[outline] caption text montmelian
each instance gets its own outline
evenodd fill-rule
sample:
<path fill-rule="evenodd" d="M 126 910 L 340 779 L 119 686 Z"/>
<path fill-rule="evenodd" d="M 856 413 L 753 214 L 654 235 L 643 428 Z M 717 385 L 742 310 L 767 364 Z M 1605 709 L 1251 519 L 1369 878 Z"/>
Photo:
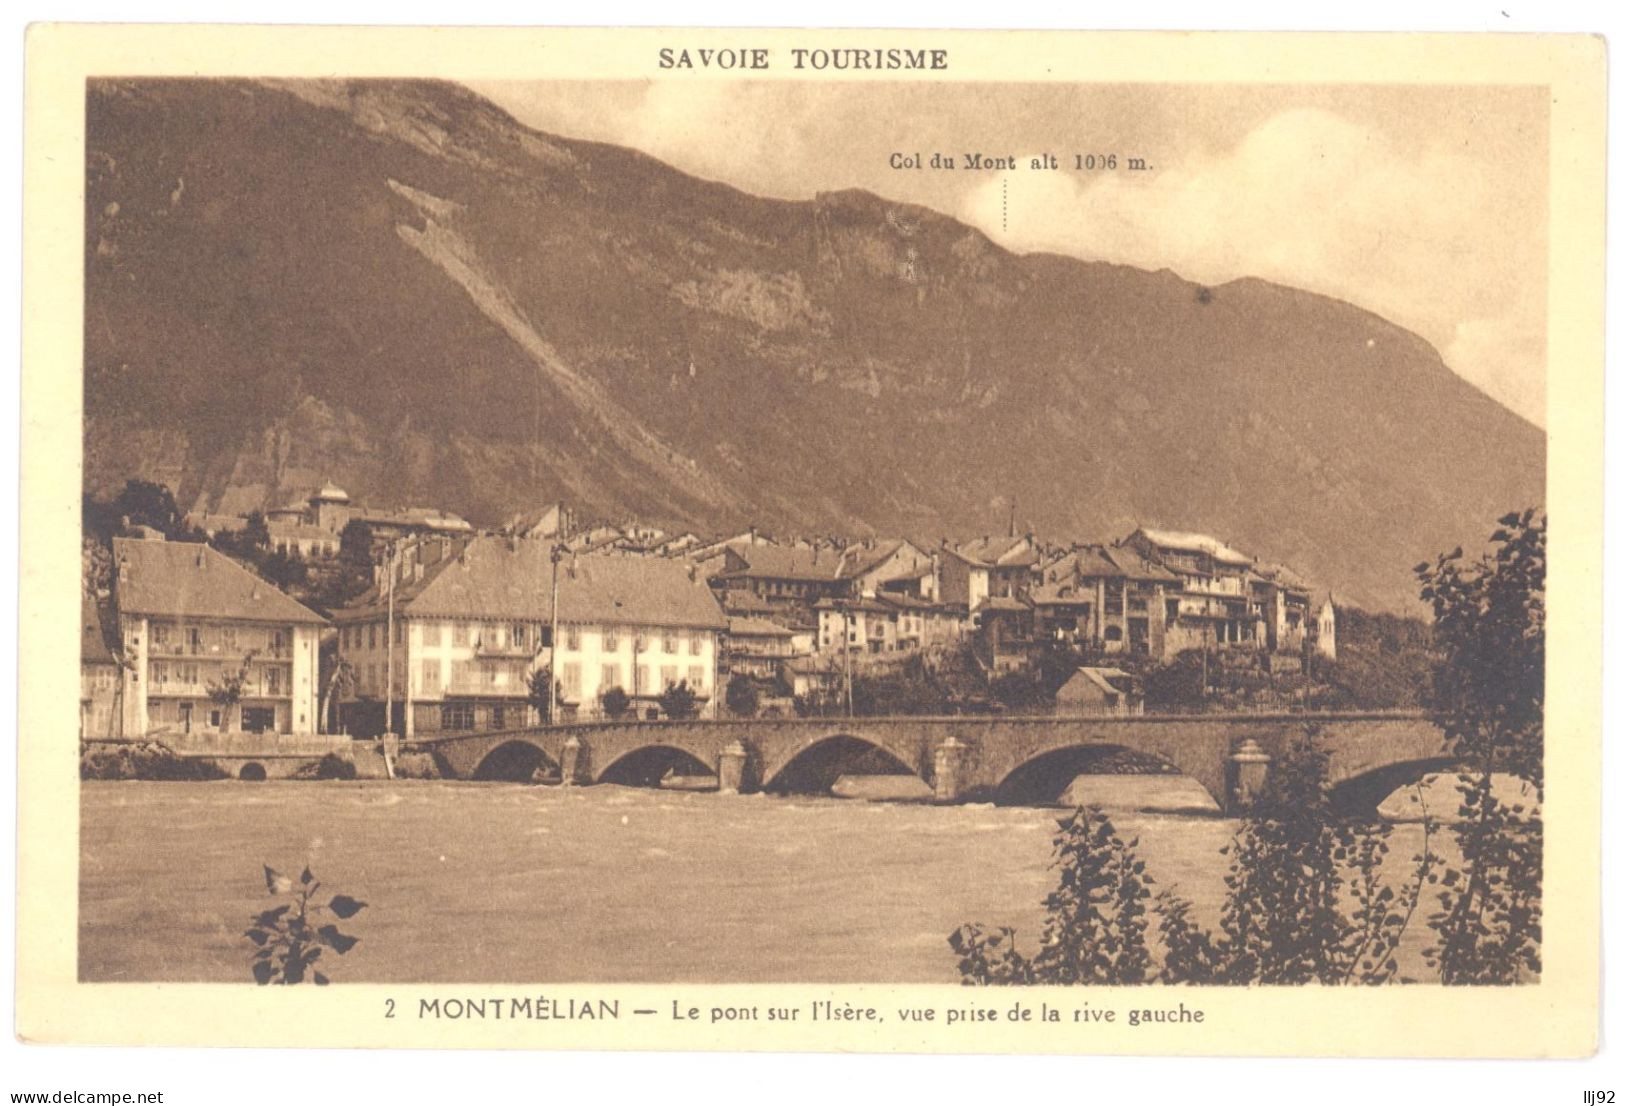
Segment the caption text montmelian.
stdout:
<path fill-rule="evenodd" d="M 1170 1004 L 1105 1006 L 1090 1002 L 1072 1003 L 1035 1002 L 1006 995 L 996 1000 L 922 1005 L 867 1005 L 828 998 L 791 1004 L 767 1003 L 708 1005 L 673 999 L 637 1006 L 618 999 L 559 997 L 540 994 L 418 998 L 414 1009 L 418 1020 L 451 1021 L 561 1021 L 604 1022 L 654 1020 L 710 1026 L 755 1023 L 786 1025 L 833 1024 L 876 1025 L 888 1022 L 949 1027 L 998 1024 L 1035 1024 L 1120 1025 L 1137 1028 L 1146 1025 L 1194 1025 L 1206 1022 L 1206 1011 L 1181 1001 Z M 386 1016 L 393 1016 L 393 999 Z"/>

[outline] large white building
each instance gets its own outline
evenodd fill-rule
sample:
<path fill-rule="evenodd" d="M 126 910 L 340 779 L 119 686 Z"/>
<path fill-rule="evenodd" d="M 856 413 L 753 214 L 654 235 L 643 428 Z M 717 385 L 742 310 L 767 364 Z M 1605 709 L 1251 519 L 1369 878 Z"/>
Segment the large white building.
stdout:
<path fill-rule="evenodd" d="M 576 555 L 564 552 L 557 563 L 558 641 L 553 642 L 553 542 L 512 537 L 482 537 L 470 539 L 423 538 L 404 550 L 365 597 L 337 614 L 340 653 L 355 677 L 343 704 L 348 726 L 360 734 L 384 729 L 386 704 L 393 704 L 392 729 L 405 735 L 524 727 L 539 720 L 531 701 L 531 673 L 551 664 L 557 684 L 561 720 L 601 717 L 605 693 L 616 687 L 626 694 L 636 718 L 659 718 L 661 694 L 681 682 L 696 694 L 702 717 L 715 712 L 719 644 L 728 624 L 722 610 L 698 573 L 679 561 L 611 553 Z"/>
<path fill-rule="evenodd" d="M 317 732 L 319 637 L 326 620 L 226 556 L 203 544 L 120 538 L 113 541 L 113 602 L 125 666 L 122 673 L 122 736 L 214 730 L 308 734 Z M 235 704 L 218 702 L 209 692 L 234 682 L 241 675 L 241 693 Z"/>

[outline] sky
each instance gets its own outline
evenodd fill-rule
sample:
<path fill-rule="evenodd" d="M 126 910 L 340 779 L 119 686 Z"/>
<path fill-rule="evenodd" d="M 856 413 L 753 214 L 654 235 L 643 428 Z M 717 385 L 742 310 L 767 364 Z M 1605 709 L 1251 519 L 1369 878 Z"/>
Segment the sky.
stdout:
<path fill-rule="evenodd" d="M 1046 250 L 1155 270 L 1166 268 L 1206 285 L 1251 275 L 1345 299 L 1418 333 L 1465 379 L 1539 426 L 1545 426 L 1548 112 L 1547 91 L 1536 86 L 1258 85 L 1132 85 L 733 81 L 477 82 L 470 85 L 536 130 L 634 147 L 692 174 L 763 195 L 793 199 L 854 187 L 952 214 L 1014 251 Z M 893 155 L 953 155 L 955 170 L 892 168 Z M 968 152 L 1018 159 L 1010 171 L 964 169 Z M 1118 155 L 1117 171 L 1077 171 L 1073 155 Z M 1063 168 L 1034 171 L 1031 158 L 1053 153 Z M 1127 170 L 1129 157 L 1143 158 L 1147 170 Z"/>

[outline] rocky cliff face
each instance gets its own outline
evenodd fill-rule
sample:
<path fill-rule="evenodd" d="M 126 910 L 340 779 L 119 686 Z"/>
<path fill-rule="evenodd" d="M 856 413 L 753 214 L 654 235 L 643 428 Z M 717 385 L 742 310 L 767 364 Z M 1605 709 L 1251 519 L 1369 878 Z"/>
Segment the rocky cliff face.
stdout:
<path fill-rule="evenodd" d="M 1409 565 L 1440 550 L 1481 539 L 1500 512 L 1543 500 L 1545 436 L 1459 379 L 1421 339 L 1347 304 L 1250 279 L 1203 289 L 1168 273 L 1003 251 L 978 232 L 934 212 L 852 191 L 795 203 L 762 199 L 689 177 L 634 151 L 533 133 L 466 89 L 433 83 L 95 82 L 87 94 L 86 483 L 103 490 L 137 474 L 170 482 L 184 502 L 237 511 L 289 499 L 328 477 L 377 503 L 432 502 L 482 523 L 557 497 L 595 513 L 712 530 L 754 524 L 783 531 L 967 536 L 1002 530 L 1011 516 L 1053 538 L 1111 539 L 1139 523 L 1209 530 L 1258 555 L 1287 561 L 1354 602 L 1393 608 L 1410 602 Z"/>

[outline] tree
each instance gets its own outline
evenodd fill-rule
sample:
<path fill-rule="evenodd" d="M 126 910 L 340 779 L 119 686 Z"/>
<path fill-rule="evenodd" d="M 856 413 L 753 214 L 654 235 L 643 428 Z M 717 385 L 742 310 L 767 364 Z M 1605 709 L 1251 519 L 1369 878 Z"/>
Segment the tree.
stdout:
<path fill-rule="evenodd" d="M 1146 704 L 1154 709 L 1173 710 L 1197 710 L 1202 706 L 1205 696 L 1202 655 L 1200 650 L 1191 649 L 1181 652 L 1168 663 L 1148 673 L 1143 684 Z"/>
<path fill-rule="evenodd" d="M 337 690 L 346 695 L 353 694 L 357 681 L 354 667 L 348 659 L 338 652 L 335 646 L 332 650 L 324 648 L 321 654 L 320 663 L 324 673 L 318 716 L 319 732 L 327 732 L 330 708 Z"/>
<path fill-rule="evenodd" d="M 342 564 L 354 571 L 362 571 L 370 579 L 374 561 L 372 528 L 360 519 L 353 519 L 348 521 L 340 534 L 340 547 L 339 558 Z"/>
<path fill-rule="evenodd" d="M 183 528 L 182 516 L 171 490 L 165 485 L 138 479 L 130 479 L 112 502 L 111 509 L 114 520 L 128 519 L 129 524 L 150 526 L 171 537 L 178 535 Z"/>
<path fill-rule="evenodd" d="M 224 675 L 217 681 L 209 681 L 206 685 L 206 690 L 211 702 L 220 709 L 220 731 L 224 732 L 229 728 L 232 712 L 241 701 L 248 683 L 250 668 L 258 653 L 255 649 L 245 654 L 238 671 Z"/>
<path fill-rule="evenodd" d="M 1504 515 L 1490 538 L 1492 551 L 1469 561 L 1459 548 L 1415 568 L 1422 598 L 1433 606 L 1433 641 L 1439 657 L 1425 701 L 1445 733 L 1446 747 L 1468 766 L 1458 780 L 1460 824 L 1455 828 L 1465 870 L 1445 868 L 1440 911 L 1428 919 L 1440 941 L 1427 955 L 1439 965 L 1443 983 L 1511 983 L 1540 974 L 1543 829 L 1538 805 L 1543 796 L 1544 736 L 1544 605 L 1546 517 L 1531 509 Z M 1521 777 L 1534 787 L 1536 803 L 1507 805 L 1494 795 L 1492 784 L 1498 772 Z"/>
<path fill-rule="evenodd" d="M 747 676 L 737 675 L 729 680 L 726 693 L 726 704 L 730 713 L 744 717 L 755 717 L 760 706 L 760 693 L 754 681 Z"/>
<path fill-rule="evenodd" d="M 620 686 L 613 686 L 603 691 L 600 695 L 600 704 L 604 714 L 611 719 L 618 720 L 624 716 L 631 707 L 631 700 L 627 693 Z"/>
<path fill-rule="evenodd" d="M 286 551 L 279 549 L 270 553 L 259 566 L 260 574 L 279 589 L 289 590 L 305 583 L 309 574 L 308 564 L 294 547 Z"/>
<path fill-rule="evenodd" d="M 551 665 L 540 665 L 530 673 L 527 679 L 527 701 L 536 710 L 539 721 L 544 725 L 552 723 L 552 712 L 556 703 L 562 702 L 563 692 L 562 684 L 552 684 Z"/>
<path fill-rule="evenodd" d="M 698 697 L 686 680 L 681 680 L 667 688 L 659 695 L 658 700 L 662 713 L 666 718 L 674 720 L 683 720 L 695 717 L 698 712 Z"/>

